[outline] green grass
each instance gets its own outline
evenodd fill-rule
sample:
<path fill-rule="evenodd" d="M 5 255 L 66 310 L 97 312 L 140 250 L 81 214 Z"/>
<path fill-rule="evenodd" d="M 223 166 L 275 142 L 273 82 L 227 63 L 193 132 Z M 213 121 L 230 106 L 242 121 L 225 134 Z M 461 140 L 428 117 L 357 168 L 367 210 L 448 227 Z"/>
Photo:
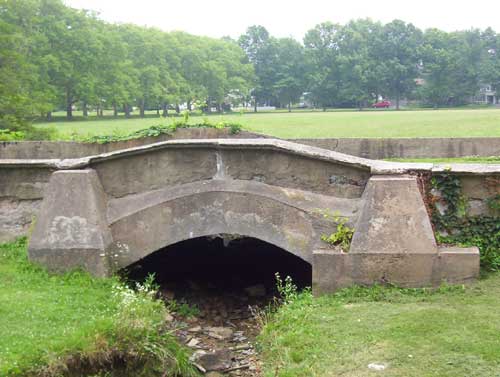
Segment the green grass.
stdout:
<path fill-rule="evenodd" d="M 252 113 L 224 115 L 212 115 L 208 117 L 213 124 L 220 121 L 238 122 L 242 124 L 244 128 L 248 130 L 282 138 L 313 138 L 346 137 L 391 138 L 402 137 L 500 137 L 500 109 L 456 109 L 450 110 L 379 111 L 345 111 L 323 112 L 307 112 L 301 111 L 289 113 L 278 112 L 270 113 Z M 73 133 L 81 136 L 104 135 L 116 132 L 124 134 L 155 125 L 167 123 L 179 118 L 173 118 L 166 119 L 153 117 L 148 118 L 118 119 L 105 118 L 100 120 L 92 116 L 89 121 L 60 121 L 48 123 L 39 123 L 37 127 L 55 127 L 59 133 L 58 138 L 63 139 L 69 139 Z M 202 117 L 192 117 L 193 122 Z"/>
<path fill-rule="evenodd" d="M 372 376 L 439 377 L 471 377 L 500 376 L 500 282 L 500 273 L 495 273 L 471 287 L 444 287 L 433 293 L 428 290 L 402 290 L 394 288 L 353 288 L 313 300 L 309 294 L 303 294 L 291 304 L 282 306 L 265 326 L 260 338 L 266 377 L 331 377 L 335 376 L 356 377 Z M 385 364 L 386 370 L 374 371 L 367 368 L 370 363 Z"/>
<path fill-rule="evenodd" d="M 472 156 L 467 157 L 449 158 L 396 158 L 386 159 L 387 161 L 404 162 L 434 163 L 446 164 L 465 163 L 471 163 L 494 164 L 500 164 L 500 156 L 482 157 Z"/>
<path fill-rule="evenodd" d="M 110 358 L 113 354 L 130 355 L 130 364 L 137 362 L 141 369 L 153 376 L 156 369 L 182 371 L 186 377 L 193 374 L 188 364 L 187 355 L 177 344 L 173 336 L 163 331 L 165 310 L 161 302 L 152 299 L 149 293 L 133 292 L 114 279 L 95 279 L 84 273 L 76 272 L 63 275 L 50 275 L 44 269 L 31 265 L 26 259 L 26 241 L 20 240 L 14 244 L 0 244 L 0 376 L 37 376 L 44 372 L 44 376 L 57 376 L 71 356 L 91 365 Z M 143 375 L 134 372 L 133 376 Z"/>

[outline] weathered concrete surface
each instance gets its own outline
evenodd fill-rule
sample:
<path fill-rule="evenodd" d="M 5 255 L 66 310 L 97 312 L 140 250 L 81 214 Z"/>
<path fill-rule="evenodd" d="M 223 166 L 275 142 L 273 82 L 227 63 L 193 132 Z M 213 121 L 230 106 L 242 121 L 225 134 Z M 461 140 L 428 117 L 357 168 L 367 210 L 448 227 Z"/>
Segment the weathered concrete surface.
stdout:
<path fill-rule="evenodd" d="M 475 156 L 487 157 L 492 156 L 500 156 L 500 138 L 474 137 L 470 138 L 345 138 L 289 139 L 291 142 L 308 145 L 351 155 L 372 159 L 403 158 L 437 158 Z M 208 139 L 233 138 L 237 139 L 260 138 L 271 138 L 271 137 L 250 132 L 242 131 L 236 134 L 231 134 L 228 129 L 200 128 L 181 128 L 171 135 L 168 135 L 102 144 L 93 143 L 37 141 L 31 142 L 0 142 L 0 159 L 31 159 L 76 158 L 99 154 L 151 144 L 168 140 L 181 139 Z"/>
<path fill-rule="evenodd" d="M 437 247 L 429 218 L 417 184 L 416 177 L 408 176 L 373 176 L 370 180 L 363 195 L 364 206 L 356 227 L 356 231 L 351 244 L 350 253 L 382 253 L 397 254 L 417 253 L 421 254 L 428 253 L 437 254 Z"/>
<path fill-rule="evenodd" d="M 106 144 L 65 141 L 28 141 L 0 142 L 0 159 L 62 159 L 77 158 L 101 154 L 160 142 L 169 140 L 182 139 L 209 139 L 232 138 L 236 139 L 263 138 L 266 136 L 245 131 L 241 131 L 236 134 L 231 134 L 229 128 L 221 129 L 197 127 L 199 128 L 180 128 L 170 135 L 165 134 L 157 137 L 149 137 L 124 141 L 111 142 Z"/>
<path fill-rule="evenodd" d="M 31 225 L 40 208 L 42 200 L 20 200 L 8 197 L 6 198 L 0 198 L 0 243 L 11 242 L 17 238 L 28 234 Z"/>
<path fill-rule="evenodd" d="M 217 234 L 232 234 L 256 238 L 280 247 L 310 263 L 312 262 L 312 250 L 320 246 L 320 233 L 331 226 L 318 211 L 316 206 L 332 211 L 337 211 L 353 223 L 356 219 L 359 200 L 336 198 L 301 191 L 270 186 L 260 182 L 225 180 L 213 180 L 208 182 L 198 182 L 114 200 L 109 203 L 108 216 L 111 231 L 115 242 L 113 250 L 113 267 L 117 269 L 125 267 L 161 248 L 188 239 Z"/>
<path fill-rule="evenodd" d="M 18 237 L 27 234 L 32 222 L 39 210 L 46 186 L 54 169 L 49 167 L 29 165 L 30 166 L 2 167 L 0 162 L 0 242 L 10 242 L 14 240 Z"/>
<path fill-rule="evenodd" d="M 32 235 L 29 247 L 29 256 L 31 260 L 46 266 L 52 271 L 65 271 L 77 268 L 82 268 L 97 276 L 105 276 L 109 274 L 108 259 L 107 251 L 112 240 L 106 220 L 106 198 L 97 175 L 94 170 L 79 170 L 75 171 L 61 171 L 53 173 L 41 209 L 41 214 L 37 219 L 34 231 Z"/>
<path fill-rule="evenodd" d="M 30 258 L 56 270 L 65 270 L 80 266 L 97 275 L 105 275 L 124 267 L 167 245 L 191 238 L 223 233 L 254 237 L 281 247 L 313 265 L 314 293 L 324 293 L 347 285 L 387 282 L 405 286 L 435 285 L 444 280 L 456 282 L 467 281 L 477 276 L 479 260 L 475 252 L 464 253 L 456 250 L 440 251 L 436 245 L 428 217 L 413 173 L 437 174 L 445 170 L 469 178 L 500 177 L 500 166 L 475 166 L 468 170 L 463 165 L 442 167 L 431 164 L 406 164 L 375 161 L 281 140 L 263 139 L 199 139 L 195 140 L 174 140 L 76 159 L 54 160 L 0 160 L 0 171 L 6 171 L 12 179 L 0 186 L 5 200 L 24 182 L 34 177 L 32 184 L 23 186 L 26 200 L 44 198 L 29 250 Z M 322 234 L 330 234 L 336 227 L 321 215 L 324 211 L 341 214 L 356 229 L 349 254 L 331 250 L 320 239 Z M 44 181 L 53 170 L 49 188 Z"/>
<path fill-rule="evenodd" d="M 147 147 L 140 147 L 89 158 L 83 161 L 98 171 L 107 195 L 118 197 L 143 191 L 154 190 L 164 186 L 169 186 L 210 179 L 215 177 L 242 180 L 252 180 L 282 187 L 301 189 L 319 193 L 351 198 L 360 197 L 368 179 L 370 166 L 366 160 L 328 152 L 325 156 L 320 149 L 302 146 L 283 141 L 249 139 L 251 140 L 178 140 L 151 145 Z M 379 166 L 392 167 L 392 163 L 386 163 Z M 167 170 L 169 174 L 157 174 Z"/>
<path fill-rule="evenodd" d="M 354 284 L 369 285 L 375 282 L 392 284 L 411 287 L 436 285 L 442 281 L 465 282 L 479 276 L 479 253 L 475 251 L 462 252 L 458 249 L 448 250 L 440 253 L 437 246 L 431 224 L 415 178 L 410 176 L 375 176 L 370 179 L 363 195 L 363 206 L 357 222 L 349 253 L 343 253 L 330 250 L 315 250 L 313 260 L 313 289 L 316 295 Z"/>
<path fill-rule="evenodd" d="M 294 139 L 290 141 L 322 148 L 356 156 L 372 159 L 405 158 L 446 158 L 472 156 L 480 156 L 485 157 L 496 156 L 500 156 L 500 138 L 488 137 L 473 137 L 471 138 L 336 138 L 314 139 Z"/>
<path fill-rule="evenodd" d="M 477 247 L 462 248 L 458 247 L 441 247 L 439 250 L 439 258 L 438 271 L 435 272 L 435 279 L 441 281 L 445 281 L 452 284 L 468 282 L 474 281 L 478 278 L 480 273 L 479 258 L 480 258 L 479 251 Z"/>
<path fill-rule="evenodd" d="M 385 284 L 389 283 L 402 287 L 414 287 L 437 286 L 444 282 L 452 284 L 462 284 L 472 282 L 479 278 L 479 250 L 475 248 L 460 248 L 440 248 L 438 253 L 432 254 L 416 253 L 418 254 L 377 253 L 373 254 L 369 253 L 344 253 L 332 250 L 317 250 L 313 252 L 313 294 L 318 295 L 327 293 L 356 284 L 361 285 Z"/>

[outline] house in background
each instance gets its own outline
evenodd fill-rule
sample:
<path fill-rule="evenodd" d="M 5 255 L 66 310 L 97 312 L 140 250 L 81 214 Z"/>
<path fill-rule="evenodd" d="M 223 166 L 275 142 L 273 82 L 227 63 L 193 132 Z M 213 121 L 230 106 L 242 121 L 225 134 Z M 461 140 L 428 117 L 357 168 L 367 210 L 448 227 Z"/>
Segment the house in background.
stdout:
<path fill-rule="evenodd" d="M 491 105 L 500 104 L 500 99 L 495 90 L 493 90 L 492 86 L 489 84 L 480 84 L 480 88 L 478 93 L 475 97 L 473 102 L 478 104 L 482 104 Z"/>

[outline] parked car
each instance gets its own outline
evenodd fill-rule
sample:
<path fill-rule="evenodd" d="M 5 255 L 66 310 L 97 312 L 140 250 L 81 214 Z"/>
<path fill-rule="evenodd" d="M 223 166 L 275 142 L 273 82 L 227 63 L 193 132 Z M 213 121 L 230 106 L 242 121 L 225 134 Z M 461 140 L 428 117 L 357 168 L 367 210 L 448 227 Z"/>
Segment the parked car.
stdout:
<path fill-rule="evenodd" d="M 391 102 L 386 100 L 382 101 L 380 101 L 373 104 L 372 103 L 372 108 L 389 108 L 391 106 Z"/>

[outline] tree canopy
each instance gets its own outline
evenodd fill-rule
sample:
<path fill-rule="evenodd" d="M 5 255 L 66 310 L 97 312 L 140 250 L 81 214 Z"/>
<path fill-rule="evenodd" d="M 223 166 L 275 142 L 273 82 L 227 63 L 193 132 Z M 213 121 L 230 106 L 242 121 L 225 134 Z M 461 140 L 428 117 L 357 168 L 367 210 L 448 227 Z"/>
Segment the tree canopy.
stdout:
<path fill-rule="evenodd" d="M 307 32 L 302 41 L 274 37 L 261 25 L 250 26 L 236 41 L 229 38 L 217 39 L 126 24 L 113 24 L 102 21 L 95 12 L 68 8 L 61 0 L 5 0 L 0 3 L 0 128 L 16 129 L 36 118 L 49 117 L 54 110 L 64 110 L 70 119 L 75 108 L 82 110 L 85 117 L 91 110 L 102 116 L 103 109 L 113 109 L 115 116 L 121 111 L 127 116 L 137 107 L 141 116 L 153 109 L 165 116 L 185 105 L 191 110 L 194 104 L 206 112 L 227 110 L 231 104 L 243 104 L 268 105 L 291 108 L 306 94 L 315 107 L 364 107 L 382 98 L 394 100 L 398 108 L 401 99 L 415 99 L 431 106 L 453 106 L 466 103 L 476 94 L 482 84 L 489 84 L 492 90 L 500 91 L 500 35 L 491 29 L 459 31 L 448 33 L 436 29 L 420 30 L 413 25 L 397 20 L 384 24 L 367 19 L 355 20 L 343 25 L 326 22 L 317 25 Z"/>

